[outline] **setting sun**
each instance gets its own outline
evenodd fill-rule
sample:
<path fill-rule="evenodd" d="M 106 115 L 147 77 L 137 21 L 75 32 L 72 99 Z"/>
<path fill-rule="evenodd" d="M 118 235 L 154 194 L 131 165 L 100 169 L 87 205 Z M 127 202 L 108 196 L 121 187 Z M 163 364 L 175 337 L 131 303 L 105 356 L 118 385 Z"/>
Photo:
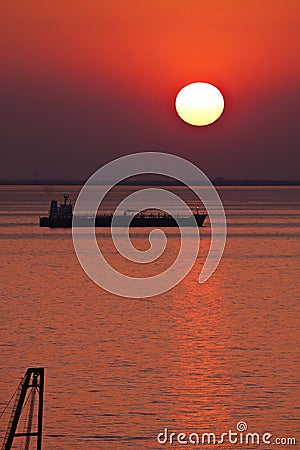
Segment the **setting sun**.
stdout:
<path fill-rule="evenodd" d="M 214 86 L 210 84 L 202 82 L 196 82 L 186 86 L 182 89 L 181 89 L 176 98 L 175 106 L 178 114 L 182 120 L 192 125 L 198 126 L 202 126 L 210 124 L 216 121 L 221 115 L 224 109 L 224 99 L 220 91 Z"/>

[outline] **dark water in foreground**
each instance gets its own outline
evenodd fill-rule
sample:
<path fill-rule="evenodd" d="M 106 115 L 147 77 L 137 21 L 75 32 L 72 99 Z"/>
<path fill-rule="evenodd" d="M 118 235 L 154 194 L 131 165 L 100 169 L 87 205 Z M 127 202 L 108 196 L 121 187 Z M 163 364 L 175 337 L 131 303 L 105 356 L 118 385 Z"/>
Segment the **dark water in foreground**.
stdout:
<path fill-rule="evenodd" d="M 67 190 L 75 200 L 77 187 L 1 186 L 1 213 L 0 217 L 2 290 L 1 301 L 0 412 L 11 395 L 28 366 L 46 366 L 46 393 L 44 435 L 44 449 L 153 449 L 171 446 L 158 444 L 155 437 L 166 427 L 173 432 L 214 432 L 219 435 L 231 429 L 235 432 L 237 422 L 246 421 L 250 432 L 273 434 L 274 438 L 297 437 L 299 410 L 299 359 L 297 352 L 299 333 L 298 307 L 299 289 L 299 245 L 300 191 L 299 187 L 228 187 L 219 189 L 228 220 L 228 238 L 224 256 L 215 274 L 202 286 L 196 282 L 209 245 L 209 226 L 203 228 L 201 250 L 196 264 L 184 281 L 169 292 L 153 298 L 135 300 L 113 296 L 95 285 L 83 272 L 74 253 L 70 230 L 51 230 L 38 228 L 38 216 L 47 211 L 49 201 Z M 136 230 L 133 234 L 134 242 L 141 250 L 147 241 L 147 230 Z M 168 241 L 169 256 L 178 248 L 178 234 L 171 232 Z M 113 262 L 115 253 L 110 248 L 108 230 L 102 230 L 102 236 Z M 5 433 L 8 417 L 5 413 L 0 422 L 1 436 Z M 223 444 L 215 447 L 243 448 L 243 445 Z M 183 448 L 175 444 L 170 448 Z M 244 445 L 248 449 L 258 446 Z"/>

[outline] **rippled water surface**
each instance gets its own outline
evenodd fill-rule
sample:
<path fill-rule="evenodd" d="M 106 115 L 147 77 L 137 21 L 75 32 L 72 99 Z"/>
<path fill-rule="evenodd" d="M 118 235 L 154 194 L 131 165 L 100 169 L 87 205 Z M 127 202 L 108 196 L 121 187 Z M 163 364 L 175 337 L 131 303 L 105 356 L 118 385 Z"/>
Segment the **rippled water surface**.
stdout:
<path fill-rule="evenodd" d="M 224 256 L 215 274 L 203 285 L 198 284 L 197 279 L 209 247 L 210 236 L 208 223 L 201 231 L 201 248 L 196 264 L 184 281 L 167 293 L 148 299 L 131 299 L 114 296 L 95 285 L 83 272 L 75 255 L 70 230 L 54 230 L 38 227 L 38 216 L 47 212 L 49 200 L 59 198 L 66 190 L 75 201 L 79 187 L 2 186 L 0 223 L 2 288 L 1 299 L 0 411 L 5 405 L 28 366 L 46 367 L 44 431 L 44 449 L 155 449 L 163 447 L 155 437 L 167 427 L 170 432 L 214 432 L 219 435 L 231 429 L 236 432 L 236 422 L 245 421 L 250 431 L 261 433 L 269 432 L 276 437 L 297 437 L 297 419 L 299 415 L 299 358 L 297 354 L 299 335 L 299 245 L 300 191 L 299 187 L 234 187 L 218 188 L 226 211 L 228 226 L 228 237 Z M 107 228 L 97 232 L 110 260 L 126 273 L 127 265 L 113 249 Z M 159 272 L 179 249 L 179 237 L 175 230 L 168 230 L 167 257 L 154 266 Z M 141 249 L 148 247 L 147 229 L 135 229 L 132 234 L 134 244 Z M 0 422 L 0 432 L 4 435 L 9 417 L 5 413 Z M 175 188 L 176 192 L 189 198 L 189 193 L 182 188 Z M 220 447 L 243 448 L 242 445 L 225 444 Z M 191 195 L 191 207 L 197 204 Z M 183 448 L 178 443 L 170 448 Z M 134 188 L 124 187 L 126 193 Z M 140 277 L 145 269 L 139 267 Z"/>

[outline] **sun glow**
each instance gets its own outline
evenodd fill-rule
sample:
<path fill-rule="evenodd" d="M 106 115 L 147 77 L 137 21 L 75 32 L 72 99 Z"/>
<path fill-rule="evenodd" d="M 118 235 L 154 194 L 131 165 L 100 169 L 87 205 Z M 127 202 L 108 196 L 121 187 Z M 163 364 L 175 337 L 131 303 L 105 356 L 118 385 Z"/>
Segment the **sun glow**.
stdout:
<path fill-rule="evenodd" d="M 221 115 L 224 109 L 224 99 L 220 91 L 214 86 L 210 84 L 202 82 L 196 82 L 186 86 L 180 90 L 176 98 L 175 106 L 178 114 L 182 120 L 192 125 L 198 126 L 202 126 L 210 124 L 216 121 Z"/>

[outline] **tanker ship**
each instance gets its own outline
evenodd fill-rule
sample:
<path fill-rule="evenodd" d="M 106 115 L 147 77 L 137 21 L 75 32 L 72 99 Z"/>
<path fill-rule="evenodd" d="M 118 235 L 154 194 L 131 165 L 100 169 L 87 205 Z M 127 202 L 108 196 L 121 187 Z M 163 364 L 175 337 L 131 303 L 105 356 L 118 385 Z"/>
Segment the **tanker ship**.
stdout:
<path fill-rule="evenodd" d="M 57 200 L 52 200 L 50 206 L 49 215 L 45 217 L 40 217 L 39 223 L 40 227 L 59 228 L 71 228 L 72 224 L 77 227 L 110 227 L 112 223 L 113 214 L 101 214 L 96 216 L 96 218 L 87 216 L 73 216 L 73 205 L 69 200 L 69 196 L 65 193 L 63 203 L 59 205 Z M 116 216 L 117 222 L 117 226 L 122 227 L 127 227 L 129 222 L 129 227 L 156 227 L 160 228 L 169 227 L 177 227 L 178 225 L 175 217 L 168 214 L 148 209 L 141 212 L 137 212 L 130 210 L 125 211 L 123 215 Z M 207 215 L 199 212 L 198 207 L 195 213 L 185 217 L 178 215 L 177 217 L 180 223 L 180 226 L 184 226 L 188 227 L 195 226 L 195 221 L 198 227 L 202 227 Z M 129 221 L 129 215 L 130 217 L 130 224 Z M 74 217 L 76 220 L 73 222 Z"/>

